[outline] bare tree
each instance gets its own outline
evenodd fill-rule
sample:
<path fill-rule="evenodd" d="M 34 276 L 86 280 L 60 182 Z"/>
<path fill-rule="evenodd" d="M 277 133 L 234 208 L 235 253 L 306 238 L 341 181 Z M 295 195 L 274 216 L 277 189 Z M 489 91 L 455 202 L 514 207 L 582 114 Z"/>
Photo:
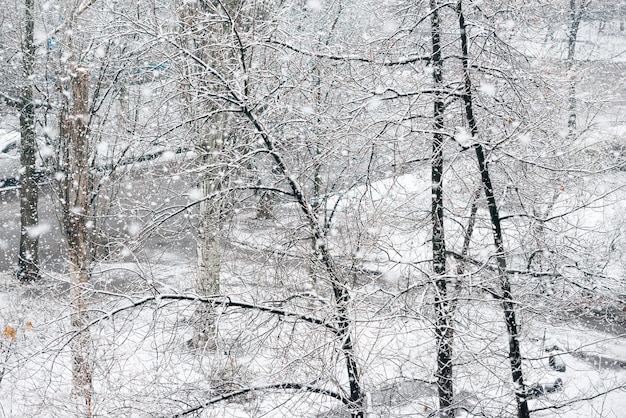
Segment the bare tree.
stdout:
<path fill-rule="evenodd" d="M 20 238 L 16 274 L 18 279 L 24 282 L 35 281 L 40 278 L 39 253 L 38 204 L 38 186 L 36 181 L 37 169 L 36 164 L 38 152 L 35 123 L 36 117 L 36 107 L 34 97 L 34 83 L 36 46 L 34 41 L 35 25 L 35 5 L 34 0 L 25 0 L 24 9 L 23 32 L 21 32 L 21 73 L 18 78 L 19 96 L 14 97 L 6 91 L 0 92 L 0 97 L 6 103 L 19 111 L 20 139 L 20 157 L 21 169 L 19 173 L 20 193 Z"/>
<path fill-rule="evenodd" d="M 89 115 L 89 89 L 90 73 L 87 68 L 77 65 L 66 69 L 70 79 L 69 90 L 62 90 L 64 98 L 60 118 L 60 138 L 61 164 L 60 169 L 63 175 L 59 185 L 59 194 L 62 210 L 62 224 L 68 247 L 72 307 L 71 324 L 77 335 L 72 342 L 73 362 L 72 366 L 74 389 L 77 395 L 84 399 L 86 416 L 93 416 L 94 412 L 93 395 L 92 345 L 90 333 L 86 326 L 89 321 L 86 293 L 90 278 L 89 264 L 90 260 L 90 252 L 87 231 L 89 208 L 90 177 L 89 168 L 89 126 L 87 122 Z"/>
<path fill-rule="evenodd" d="M 184 68 L 186 72 L 182 81 L 182 95 L 184 102 L 184 114 L 188 115 L 191 139 L 199 156 L 199 189 L 203 197 L 198 205 L 199 219 L 196 248 L 197 268 L 196 289 L 199 294 L 205 296 L 219 295 L 220 291 L 221 251 L 221 241 L 223 226 L 226 214 L 226 202 L 227 196 L 221 193 L 226 184 L 224 160 L 224 153 L 232 134 L 228 114 L 221 113 L 220 104 L 210 98 L 202 97 L 202 92 L 211 86 L 210 79 L 213 75 L 194 60 L 199 60 L 207 65 L 212 71 L 228 73 L 230 63 L 234 58 L 228 48 L 220 50 L 214 45 L 227 41 L 232 36 L 233 24 L 231 13 L 236 13 L 238 2 L 228 3 L 203 1 L 196 3 L 187 3 L 180 5 L 181 46 L 186 51 Z M 189 341 L 190 346 L 196 348 L 216 348 L 215 310 L 209 305 L 201 304 L 196 313 L 194 337 Z"/>
<path fill-rule="evenodd" d="M 575 58 L 576 60 L 576 45 L 581 22 L 585 16 L 587 10 L 592 1 L 590 0 L 569 0 L 569 14 L 567 34 L 567 46 L 566 69 L 566 73 L 568 80 L 568 130 L 568 138 L 572 139 L 576 136 L 577 122 L 576 75 Z"/>
<path fill-rule="evenodd" d="M 436 319 L 435 332 L 437 339 L 437 369 L 436 373 L 439 398 L 439 414 L 443 417 L 453 417 L 455 413 L 452 407 L 454 394 L 453 379 L 453 334 L 452 305 L 449 300 L 444 225 L 443 183 L 444 115 L 445 106 L 444 101 L 443 63 L 441 41 L 440 4 L 435 0 L 430 0 L 432 57 L 431 61 L 434 85 L 433 134 L 431 165 L 432 197 L 432 206 L 431 213 L 433 230 L 432 235 L 433 267 L 435 286 L 435 309 Z"/>
<path fill-rule="evenodd" d="M 556 134 L 565 123 L 550 119 L 551 108 L 561 108 L 542 66 L 532 69 L 515 28 L 526 24 L 520 0 L 496 4 L 430 1 L 401 3 L 239 2 L 152 2 L 103 4 L 97 19 L 64 23 L 63 53 L 55 56 L 64 67 L 55 76 L 59 101 L 50 100 L 49 113 L 59 112 L 59 152 L 56 173 L 71 281 L 70 302 L 53 304 L 58 312 L 70 306 L 72 331 L 67 345 L 63 321 L 48 321 L 42 349 L 23 358 L 51 382 L 34 405 L 64 404 L 65 394 L 50 396 L 57 388 L 57 351 L 42 363 L 54 341 L 71 348 L 74 401 L 80 400 L 80 415 L 225 415 L 240 409 L 259 415 L 280 408 L 290 415 L 438 415 L 449 418 L 463 414 L 528 417 L 534 408 L 558 410 L 591 394 L 562 401 L 551 393 L 572 388 L 541 380 L 551 363 L 532 321 L 550 326 L 544 312 L 567 319 L 584 301 L 571 295 L 587 295 L 586 307 L 596 302 L 618 263 L 620 220 L 609 242 L 598 225 L 586 228 L 582 219 L 594 199 L 605 208 L 611 192 L 587 196 L 573 173 L 591 177 L 588 157 L 598 150 L 588 145 L 578 154 Z M 90 237 L 97 224 L 120 240 L 105 260 L 93 256 Z M 561 299 L 535 291 L 541 279 L 560 281 Z M 84 29 L 103 36 L 102 48 L 80 47 Z M 259 193 L 272 196 L 272 212 L 265 218 Z M 19 380 L 17 369 L 3 368 L 2 383 Z M 588 250 L 590 243 L 601 243 L 608 260 Z M 171 224 L 186 242 L 169 243 Z M 28 344 L 2 344 L 2 350 L 27 350 Z M 106 149 L 111 136 L 119 139 L 120 149 Z M 52 274 L 46 286 L 66 289 Z M 4 337 L 11 339 L 23 329 L 11 326 Z M 121 193 L 94 196 L 109 186 Z M 618 379 L 608 392 L 622 390 Z M 108 47 L 122 55 L 111 59 Z"/>
<path fill-rule="evenodd" d="M 24 83 L 21 94 L 20 119 L 21 149 L 21 162 L 23 169 L 23 173 L 21 177 L 20 192 L 21 223 L 20 244 L 18 259 L 18 278 L 23 281 L 30 281 L 39 279 L 39 262 L 38 233 L 36 229 L 38 222 L 38 187 L 36 183 L 36 158 L 38 151 L 35 126 L 35 107 L 33 95 L 33 82 L 35 53 L 34 36 L 34 0 L 25 0 L 25 32 L 23 54 L 24 76 Z"/>
<path fill-rule="evenodd" d="M 504 317 L 509 339 L 509 358 L 512 377 L 515 387 L 515 394 L 517 402 L 517 413 L 519 418 L 526 418 L 530 416 L 527 400 L 527 396 L 522 367 L 522 354 L 520 344 L 519 324 L 515 307 L 515 300 L 512 293 L 507 271 L 507 265 L 501 220 L 489 169 L 489 163 L 482 144 L 477 140 L 479 135 L 478 124 L 475 117 L 472 96 L 472 87 L 469 64 L 469 50 L 467 32 L 468 30 L 462 8 L 462 1 L 458 0 L 457 9 L 459 24 L 459 30 L 461 41 L 464 89 L 462 95 L 466 118 L 472 137 L 475 141 L 474 146 L 482 184 L 483 191 L 486 196 L 496 252 L 495 256 L 498 268 L 500 291 L 499 297 L 504 313 Z"/>

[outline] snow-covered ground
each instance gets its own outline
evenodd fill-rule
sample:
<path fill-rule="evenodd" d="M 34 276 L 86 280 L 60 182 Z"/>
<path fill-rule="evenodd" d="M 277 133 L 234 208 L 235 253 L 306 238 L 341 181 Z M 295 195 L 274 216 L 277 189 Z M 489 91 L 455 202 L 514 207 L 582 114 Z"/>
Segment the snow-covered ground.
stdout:
<path fill-rule="evenodd" d="M 218 350 L 198 353 L 185 345 L 193 333 L 193 254 L 181 254 L 181 247 L 163 245 L 135 254 L 135 262 L 107 262 L 94 267 L 90 299 L 93 345 L 95 398 L 94 415 L 140 417 L 169 416 L 250 386 L 260 389 L 210 405 L 200 416 L 231 417 L 337 417 L 346 415 L 339 402 L 321 394 L 267 387 L 280 383 L 299 383 L 339 392 L 348 386 L 336 336 L 321 326 L 294 319 L 236 307 L 220 309 Z M 353 332 L 371 417 L 428 416 L 437 406 L 436 396 L 432 299 L 429 280 L 418 272 L 428 257 L 428 211 L 430 183 L 419 173 L 374 182 L 368 187 L 356 187 L 328 204 L 337 211 L 328 243 L 340 263 L 356 262 L 363 273 L 351 278 Z M 513 278 L 522 318 L 522 345 L 527 384 L 550 386 L 561 378 L 563 387 L 530 400 L 533 416 L 590 417 L 621 417 L 626 409 L 626 338 L 622 311 L 613 316 L 615 324 L 600 325 L 609 318 L 590 308 L 607 305 L 603 300 L 589 300 L 574 317 L 567 291 L 557 285 L 553 295 L 533 294 L 535 284 Z M 21 285 L 5 271 L 0 282 L 0 324 L 5 330 L 1 348 L 0 412 L 7 416 L 57 417 L 77 415 L 77 399 L 72 397 L 68 281 L 62 273 L 48 272 L 42 284 Z M 294 243 L 292 232 L 298 221 L 291 205 L 276 207 L 276 219 L 259 220 L 250 212 L 240 211 L 225 243 L 221 292 L 231 300 L 263 307 L 275 307 L 333 322 L 331 293 L 325 283 L 311 281 L 304 243 Z M 461 416 L 511 416 L 515 408 L 507 357 L 507 336 L 498 302 L 479 288 L 492 282 L 489 272 L 477 269 L 465 279 L 467 287 L 459 293 L 455 339 L 456 391 Z M 560 372 L 550 369 L 548 348 L 555 347 L 567 370 Z M 592 222 L 598 209 L 591 206 L 572 215 Z M 478 240 L 488 240 L 489 233 L 477 231 Z M 349 223 L 354 214 L 360 213 L 358 226 Z M 474 255 L 479 258 L 490 253 L 487 249 Z M 604 209 L 601 216 L 619 216 Z M 598 320 L 585 322 L 592 312 Z M 190 299 L 176 302 L 181 295 Z"/>
<path fill-rule="evenodd" d="M 217 347 L 206 351 L 189 348 L 198 296 L 194 293 L 196 209 L 180 209 L 203 197 L 184 165 L 195 157 L 182 138 L 156 136 L 162 114 L 176 114 L 165 104 L 159 111 L 158 82 L 129 87 L 141 110 L 133 127 L 121 112 L 115 128 L 98 140 L 94 162 L 103 173 L 101 184 L 111 189 L 109 212 L 98 214 L 114 238 L 107 260 L 93 264 L 92 279 L 87 288 L 92 345 L 85 349 L 94 361 L 94 417 L 147 417 L 187 415 L 209 417 L 348 417 L 340 401 L 320 391 L 346 396 L 348 384 L 342 345 L 332 327 L 337 315 L 327 277 L 310 261 L 313 244 L 295 204 L 276 200 L 271 217 L 262 219 L 244 202 L 237 206 L 222 239 L 221 298 L 217 298 Z M 541 163 L 531 137 L 509 138 L 512 147 L 494 159 L 510 274 L 520 320 L 526 384 L 536 395 L 529 401 L 534 417 L 626 417 L 626 255 L 625 246 L 626 174 L 623 170 L 625 128 L 622 74 L 626 60 L 623 38 L 611 25 L 602 32 L 585 23 L 580 28 L 576 62 L 582 137 L 574 145 L 581 160 L 596 152 L 601 171 L 547 176 L 508 178 L 517 168 L 507 166 L 521 160 Z M 432 189 L 428 164 L 414 163 L 400 175 L 373 179 L 327 197 L 326 212 L 332 213 L 327 242 L 350 295 L 349 316 L 356 355 L 367 400 L 367 417 L 431 417 L 437 406 L 433 294 L 429 263 L 432 256 L 430 205 Z M 53 197 L 42 197 L 42 246 L 44 277 L 40 283 L 19 284 L 11 274 L 18 241 L 18 197 L 1 193 L 0 251 L 5 268 L 0 277 L 0 417 L 83 417 L 80 396 L 73 395 L 71 342 L 76 338 L 70 325 L 71 295 Z M 456 298 L 454 349 L 456 398 L 459 417 L 510 417 L 516 413 L 508 357 L 508 340 L 500 304 L 490 294 L 496 286 L 491 229 L 485 204 L 481 199 L 467 263 L 462 265 L 450 255 L 450 289 Z M 474 194 L 481 187 L 473 156 L 455 149 L 453 158 L 445 162 L 446 250 L 461 253 Z M 514 44 L 531 60 L 546 63 L 547 72 L 563 64 L 567 46 L 562 27 L 543 28 Z M 20 170 L 15 148 L 8 149 L 0 168 L 10 174 Z M 496 96 L 497 87 L 486 82 L 477 91 L 487 97 Z M 0 133 L 0 148 L 18 139 L 13 133 Z M 463 146 L 471 143 L 464 130 L 454 137 Z M 156 224 L 178 210 L 181 216 Z M 413 71 L 398 84 L 413 82 Z M 515 31 L 515 22 L 505 22 L 506 30 Z M 371 100 L 368 112 L 382 104 Z M 130 177 L 114 173 L 114 165 Z M 536 182 L 525 188 L 516 182 Z M 558 150 L 560 138 L 550 139 Z"/>

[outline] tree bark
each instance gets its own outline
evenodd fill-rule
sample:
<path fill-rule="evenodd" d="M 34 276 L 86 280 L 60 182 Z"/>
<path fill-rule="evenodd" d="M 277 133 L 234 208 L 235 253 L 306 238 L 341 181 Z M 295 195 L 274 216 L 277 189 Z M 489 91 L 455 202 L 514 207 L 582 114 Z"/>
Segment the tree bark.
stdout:
<path fill-rule="evenodd" d="M 221 249 L 220 242 L 224 219 L 224 198 L 217 193 L 223 188 L 220 171 L 222 167 L 218 161 L 223 147 L 227 119 L 225 115 L 218 115 L 216 125 L 220 127 L 205 135 L 206 140 L 197 147 L 203 158 L 203 173 L 199 184 L 204 198 L 199 205 L 199 213 L 200 219 L 196 242 L 197 262 L 196 290 L 200 296 L 214 296 L 220 294 Z M 195 334 L 189 343 L 192 348 L 213 348 L 217 345 L 216 336 L 216 316 L 215 307 L 207 304 L 201 304 L 196 311 L 194 322 Z M 217 196 L 212 198 L 205 198 L 208 196 Z"/>
<path fill-rule="evenodd" d="M 572 140 L 575 138 L 577 126 L 577 110 L 576 87 L 575 60 L 576 45 L 578 32 L 582 18 L 590 1 L 591 0 L 580 0 L 580 4 L 577 4 L 577 0 L 570 0 L 569 7 L 569 26 L 567 36 L 568 41 L 567 43 L 568 49 L 566 61 L 566 72 L 568 84 L 568 139 Z"/>
<path fill-rule="evenodd" d="M 219 194 L 224 184 L 223 163 L 222 159 L 229 129 L 229 119 L 226 114 L 215 113 L 212 117 L 191 122 L 190 128 L 195 148 L 200 158 L 201 173 L 198 185 L 204 198 L 199 205 L 199 222 L 196 240 L 197 271 L 195 281 L 195 291 L 202 296 L 212 296 L 220 294 L 221 247 L 220 242 L 225 213 L 225 197 Z M 229 24 L 221 20 L 208 22 L 204 21 L 215 13 L 214 7 L 219 10 L 230 3 L 199 2 L 182 4 L 180 11 L 181 43 L 203 61 L 219 71 L 228 63 L 230 53 L 215 49 L 214 43 L 221 42 L 228 36 Z M 216 314 L 214 305 L 201 304 L 193 314 L 194 336 L 187 342 L 190 348 L 211 349 L 216 347 Z M 197 89 L 210 88 L 208 80 L 199 79 L 198 74 L 204 75 L 202 66 L 191 61 L 186 79 L 192 83 L 182 86 L 184 104 L 191 119 L 197 119 L 198 93 Z M 210 113 L 216 110 L 216 104 L 201 101 L 201 111 Z M 200 30 L 207 27 L 211 30 Z"/>
<path fill-rule="evenodd" d="M 514 299 L 512 295 L 510 283 L 506 270 L 507 266 L 503 240 L 501 221 L 492 183 L 488 164 L 482 144 L 475 142 L 474 147 L 480 172 L 482 185 L 487 201 L 496 252 L 500 290 L 500 302 L 504 312 L 504 317 L 508 335 L 509 351 L 509 359 L 512 378 L 514 384 L 518 418 L 528 418 L 530 415 L 527 400 L 522 365 L 522 358 L 519 337 L 519 327 L 517 322 Z M 472 88 L 469 66 L 469 50 L 465 20 L 462 8 L 462 0 L 458 0 L 457 7 L 462 53 L 462 64 L 464 76 L 464 91 L 462 95 L 465 109 L 465 114 L 473 140 L 477 142 L 479 133 L 478 127 L 473 111 Z"/>
<path fill-rule="evenodd" d="M 20 220 L 21 224 L 17 274 L 18 279 L 24 282 L 38 280 L 40 276 L 38 246 L 39 231 L 37 231 L 38 219 L 38 187 L 36 183 L 36 163 L 37 147 L 35 127 L 35 107 L 33 101 L 33 83 L 32 78 L 34 67 L 35 52 L 34 35 L 34 0 L 25 0 L 25 31 L 23 53 L 23 72 L 24 84 L 21 91 L 20 106 L 20 124 L 21 146 L 20 158 L 22 169 L 20 180 Z"/>
<path fill-rule="evenodd" d="M 433 136 L 431 166 L 432 194 L 431 221 L 433 229 L 432 236 L 433 268 L 435 283 L 435 294 L 434 303 L 436 319 L 435 331 L 437 344 L 437 369 L 436 373 L 439 402 L 439 415 L 444 418 L 454 417 L 453 404 L 453 367 L 452 363 L 453 343 L 453 327 L 451 315 L 451 307 L 448 295 L 445 236 L 444 228 L 443 191 L 443 148 L 444 140 L 443 133 L 445 108 L 443 98 L 443 61 L 441 51 L 441 33 L 439 9 L 437 0 L 430 0 L 431 14 L 431 32 L 433 77 L 435 94 L 433 113 Z"/>
<path fill-rule="evenodd" d="M 86 416 L 93 417 L 93 396 L 92 343 L 90 333 L 87 327 L 89 320 L 86 297 L 87 286 L 90 280 L 89 263 L 89 245 L 87 237 L 87 219 L 89 207 L 89 129 L 86 121 L 89 111 L 89 71 L 85 68 L 70 69 L 71 104 L 67 102 L 61 116 L 62 167 L 64 172 L 64 178 L 61 183 L 61 194 L 63 228 L 68 247 L 69 267 L 71 287 L 70 295 L 72 303 L 71 324 L 73 329 L 77 334 L 71 344 L 73 359 L 72 371 L 73 375 L 74 394 L 83 398 Z"/>
<path fill-rule="evenodd" d="M 333 258 L 327 246 L 325 236 L 318 215 L 315 211 L 311 202 L 304 194 L 300 183 L 291 175 L 286 162 L 276 148 L 275 141 L 250 109 L 243 105 L 242 112 L 249 120 L 262 139 L 269 154 L 273 158 L 277 172 L 284 176 L 292 195 L 299 207 L 310 229 L 317 246 L 316 251 L 321 268 L 326 272 L 333 293 L 335 304 L 335 322 L 337 326 L 337 336 L 341 342 L 341 351 L 346 361 L 346 369 L 349 382 L 349 400 L 348 404 L 352 418 L 365 418 L 365 398 L 361 384 L 361 372 L 356 357 L 355 349 L 352 337 L 352 323 L 349 317 L 350 303 L 351 298 L 345 281 L 341 277 Z"/>

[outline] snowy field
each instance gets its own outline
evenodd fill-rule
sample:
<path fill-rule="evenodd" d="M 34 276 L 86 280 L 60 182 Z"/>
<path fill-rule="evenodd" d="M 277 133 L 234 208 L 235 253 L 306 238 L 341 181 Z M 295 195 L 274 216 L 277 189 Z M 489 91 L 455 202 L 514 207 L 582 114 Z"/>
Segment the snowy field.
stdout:
<path fill-rule="evenodd" d="M 295 244 L 289 234 L 297 220 L 290 205 L 285 205 L 274 219 L 259 220 L 251 212 L 239 211 L 223 247 L 222 302 L 229 302 L 219 308 L 217 349 L 205 351 L 191 350 L 186 344 L 193 334 L 193 314 L 198 298 L 193 292 L 194 256 L 183 252 L 189 237 L 179 243 L 155 244 L 126 257 L 127 261 L 96 264 L 88 291 L 94 359 L 95 415 L 139 417 L 172 416 L 205 405 L 201 417 L 344 417 L 347 413 L 338 401 L 322 394 L 287 388 L 306 385 L 338 393 L 348 386 L 336 336 L 323 326 L 302 320 L 297 314 L 332 323 L 331 295 L 325 283 L 311 281 L 301 244 Z M 423 176 L 406 175 L 353 189 L 328 205 L 337 211 L 330 245 L 338 260 L 357 260 L 363 272 L 351 279 L 353 333 L 371 417 L 428 416 L 437 406 L 431 290 L 429 281 L 416 274 L 415 265 L 427 259 L 427 221 L 423 230 L 398 227 L 410 219 L 424 218 L 429 190 Z M 512 278 L 520 299 L 525 375 L 528 386 L 539 384 L 547 390 L 529 402 L 537 417 L 621 417 L 626 407 L 626 331 L 622 310 L 608 315 L 606 300 L 578 300 L 579 308 L 567 302 L 569 288 L 563 276 L 554 282 L 549 295 L 535 292 L 539 283 Z M 7 272 L 2 273 L 0 313 L 3 328 L 0 395 L 3 416 L 59 417 L 77 414 L 72 395 L 69 312 L 68 299 L 70 286 L 65 275 L 50 270 L 40 284 L 21 285 Z M 466 276 L 455 316 L 455 371 L 459 416 L 510 416 L 515 411 L 507 359 L 507 336 L 498 302 L 482 289 L 493 281 L 489 273 L 478 270 Z M 565 371 L 555 371 L 548 363 L 552 353 L 565 364 Z M 573 217 L 591 222 L 597 209 L 589 208 Z M 369 251 L 350 256 L 350 252 L 367 241 Z M 349 225 L 355 210 L 362 214 L 360 225 Z M 290 315 L 277 315 L 266 312 L 273 307 Z M 562 311 L 552 309 L 555 303 L 563 305 Z"/>

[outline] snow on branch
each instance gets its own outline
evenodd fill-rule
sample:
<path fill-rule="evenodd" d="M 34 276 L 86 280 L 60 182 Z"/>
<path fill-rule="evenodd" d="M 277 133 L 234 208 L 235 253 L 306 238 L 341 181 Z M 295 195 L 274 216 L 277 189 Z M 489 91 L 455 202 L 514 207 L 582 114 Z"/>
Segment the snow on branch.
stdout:
<path fill-rule="evenodd" d="M 197 406 L 176 414 L 170 416 L 173 418 L 182 417 L 197 412 L 213 404 L 255 391 L 278 390 L 297 390 L 321 394 L 334 398 L 340 401 L 344 404 L 349 405 L 350 403 L 349 399 L 335 392 L 307 384 L 293 383 L 280 383 L 276 384 L 251 387 L 238 390 L 213 398 Z"/>
<path fill-rule="evenodd" d="M 85 330 L 103 321 L 113 317 L 125 311 L 140 307 L 154 302 L 158 303 L 164 301 L 180 301 L 205 303 L 226 308 L 238 308 L 259 311 L 287 318 L 291 318 L 312 324 L 321 326 L 336 334 L 340 331 L 334 326 L 321 319 L 274 307 L 230 300 L 230 297 L 216 296 L 203 297 L 195 294 L 188 295 L 178 294 L 158 294 L 145 297 L 138 300 L 131 300 L 130 303 L 112 310 L 93 320 L 86 325 L 84 329 L 77 330 L 70 338 L 68 342 Z"/>
<path fill-rule="evenodd" d="M 431 58 L 429 55 L 419 55 L 400 58 L 396 60 L 386 61 L 385 60 L 379 61 L 356 55 L 337 55 L 319 52 L 315 51 L 311 51 L 296 47 L 285 42 L 271 39 L 269 43 L 280 46 L 303 55 L 319 58 L 329 59 L 335 61 L 347 61 L 368 63 L 386 66 L 398 66 L 423 61 L 429 62 Z"/>
<path fill-rule="evenodd" d="M 8 95 L 4 92 L 0 92 L 0 96 L 6 103 L 8 105 L 12 107 L 20 108 L 24 105 L 23 100 L 18 99 Z"/>
<path fill-rule="evenodd" d="M 541 411 L 550 410 L 558 410 L 563 408 L 570 407 L 576 403 L 585 402 L 607 395 L 613 392 L 620 391 L 626 391 L 626 384 L 622 384 L 620 385 L 600 392 L 590 396 L 577 398 L 572 399 L 562 403 L 556 405 L 552 405 L 544 406 L 536 408 L 529 410 L 533 413 Z"/>

